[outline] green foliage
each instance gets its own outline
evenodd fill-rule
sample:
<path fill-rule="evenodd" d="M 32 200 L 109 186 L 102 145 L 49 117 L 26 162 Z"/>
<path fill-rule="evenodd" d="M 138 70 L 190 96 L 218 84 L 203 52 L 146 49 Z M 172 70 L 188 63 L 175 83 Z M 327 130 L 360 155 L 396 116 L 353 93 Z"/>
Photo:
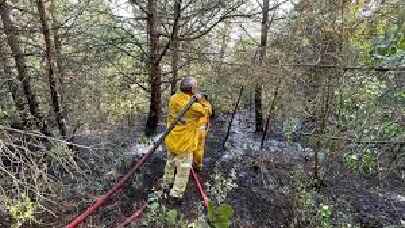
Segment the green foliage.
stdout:
<path fill-rule="evenodd" d="M 331 222 L 332 220 L 332 211 L 331 207 L 327 205 L 321 204 L 319 209 L 320 223 L 320 227 L 323 228 L 331 228 L 332 226 Z"/>
<path fill-rule="evenodd" d="M 403 132 L 403 128 L 401 128 L 400 124 L 396 122 L 388 121 L 383 123 L 383 131 L 384 135 L 388 138 L 392 138 L 397 136 L 401 134 Z"/>
<path fill-rule="evenodd" d="M 293 134 L 297 129 L 299 123 L 299 119 L 289 119 L 284 122 L 283 123 L 283 131 L 286 137 L 287 137 L 287 141 L 291 141 L 292 139 Z"/>
<path fill-rule="evenodd" d="M 390 83 L 389 79 L 384 80 L 380 79 L 375 75 L 369 74 L 356 73 L 351 76 L 349 81 L 342 86 L 336 93 L 338 101 L 338 117 L 341 126 L 345 126 L 356 139 L 363 140 L 385 140 L 400 136 L 404 131 L 393 117 L 395 107 L 399 105 L 401 101 L 401 91 L 396 90 L 398 88 L 386 86 Z M 389 101 L 393 105 L 386 106 Z"/>
<path fill-rule="evenodd" d="M 354 171 L 357 171 L 360 163 L 357 155 L 352 153 L 346 153 L 344 157 L 344 163 L 346 167 Z"/>
<path fill-rule="evenodd" d="M 17 117 L 17 114 L 16 109 L 12 102 L 10 101 L 11 99 L 10 97 L 9 99 L 5 99 L 0 102 L 0 124 L 5 125 L 7 125 L 13 121 L 15 121 Z M 0 92 L 0 96 L 6 96 Z M 0 82 L 1 84 L 1 79 Z"/>
<path fill-rule="evenodd" d="M 393 74 L 380 75 L 376 73 L 367 73 L 358 72 L 356 73 L 347 73 L 345 82 L 336 93 L 338 108 L 336 112 L 338 115 L 339 124 L 345 131 L 346 137 L 350 137 L 355 141 L 397 141 L 402 139 L 405 135 L 405 129 L 400 125 L 398 115 L 399 113 L 403 112 L 403 100 L 402 89 L 398 88 L 395 81 L 396 79 Z M 357 146 L 351 151 L 346 153 L 344 157 L 344 162 L 345 166 L 354 172 L 366 175 L 372 175 L 376 173 L 378 164 L 377 160 L 378 154 L 371 148 Z"/>
<path fill-rule="evenodd" d="M 6 123 L 4 122 L 7 121 L 8 115 L 8 114 L 7 110 L 2 110 L 0 106 L 0 124 Z"/>
<path fill-rule="evenodd" d="M 75 160 L 74 152 L 68 147 L 68 145 L 61 143 L 55 143 L 48 152 L 49 153 L 46 153 L 48 161 L 49 167 L 51 170 L 52 168 L 55 173 L 59 173 L 62 177 L 65 173 L 60 173 L 60 168 L 62 168 L 65 172 L 69 173 L 70 176 L 73 177 L 80 171 L 80 169 Z"/>
<path fill-rule="evenodd" d="M 359 227 L 354 222 L 350 209 L 350 205 L 340 211 L 334 210 L 331 203 L 329 201 L 328 195 L 316 191 L 313 187 L 316 180 L 310 177 L 300 170 L 290 172 L 290 177 L 292 181 L 293 193 L 293 202 L 294 218 L 290 219 L 295 223 L 291 227 L 308 227 L 321 228 L 344 227 Z"/>
<path fill-rule="evenodd" d="M 18 199 L 11 199 L 5 198 L 5 205 L 11 216 L 12 220 L 12 228 L 16 228 L 20 227 L 26 223 L 29 222 L 35 222 L 35 214 L 34 216 L 35 211 L 38 206 L 38 204 L 30 199 L 26 194 L 22 194 Z"/>
<path fill-rule="evenodd" d="M 211 202 L 209 202 L 208 209 L 208 220 L 213 224 L 215 228 L 227 228 L 230 226 L 232 217 L 234 212 L 232 207 L 230 205 L 226 204 L 222 204 L 218 206 L 216 206 Z"/>
<path fill-rule="evenodd" d="M 294 197 L 294 208 L 296 216 L 294 219 L 294 222 L 296 225 L 301 224 L 306 224 L 312 227 L 314 227 L 317 225 L 314 216 L 318 213 L 316 206 L 315 200 L 315 196 L 316 192 L 312 189 L 307 187 L 314 182 L 312 178 L 310 178 L 300 171 L 295 171 L 290 174 L 293 181 Z"/>
<path fill-rule="evenodd" d="M 344 163 L 346 167 L 355 172 L 367 175 L 371 175 L 376 173 L 378 168 L 378 163 L 377 156 L 378 156 L 376 152 L 368 148 L 367 147 L 360 155 L 353 152 L 349 153 L 346 153 L 344 157 Z"/>
<path fill-rule="evenodd" d="M 358 48 L 361 55 L 361 59 L 363 63 L 372 65 L 379 64 L 399 65 L 405 63 L 405 47 L 404 42 L 405 27 L 403 26 L 405 21 L 404 14 L 405 13 L 404 8 L 399 5 L 399 1 L 393 1 L 392 6 L 387 4 L 382 4 L 379 8 L 379 13 L 375 13 L 365 20 L 358 20 L 365 17 L 362 14 L 362 10 L 365 6 L 365 1 L 357 1 L 356 3 L 350 5 L 350 13 L 348 19 L 348 23 L 356 24 L 355 30 L 351 36 L 350 40 L 354 47 Z M 364 34 L 372 34 L 370 39 L 365 39 Z M 386 15 L 390 15 L 391 18 L 395 18 L 395 20 L 388 20 Z M 397 4 L 398 4 L 398 7 L 391 7 Z"/>
<path fill-rule="evenodd" d="M 138 143 L 140 144 L 151 145 L 153 144 L 153 139 L 149 137 L 148 137 L 144 134 L 142 134 L 139 139 Z"/>
<path fill-rule="evenodd" d="M 210 195 L 210 198 L 214 199 L 215 203 L 219 204 L 223 203 L 227 196 L 230 191 L 236 187 L 237 187 L 236 180 L 237 179 L 236 174 L 235 168 L 232 168 L 230 173 L 230 177 L 226 177 L 219 172 L 219 171 L 215 170 L 214 175 L 214 183 L 210 184 L 208 182 L 204 184 L 207 186 L 207 190 Z"/>
<path fill-rule="evenodd" d="M 366 174 L 369 175 L 374 173 L 377 171 L 378 167 L 377 153 L 374 152 L 369 149 L 366 149 L 366 150 L 363 154 L 361 166 L 361 171 Z"/>
<path fill-rule="evenodd" d="M 188 227 L 189 222 L 186 220 L 185 216 L 176 209 L 169 209 L 164 205 L 159 202 L 162 200 L 162 191 L 154 191 L 153 193 L 149 194 L 148 199 L 148 206 L 144 215 L 142 222 L 143 225 L 147 226 L 160 225 L 158 226 L 172 227 L 174 226 L 184 228 Z"/>
<path fill-rule="evenodd" d="M 175 225 L 178 217 L 178 211 L 174 209 L 171 209 L 167 211 L 164 218 L 165 218 L 165 222 L 169 225 Z"/>
<path fill-rule="evenodd" d="M 130 115 L 134 115 L 137 113 L 145 111 L 147 104 L 147 99 L 146 94 L 138 91 L 138 87 L 134 85 L 129 85 L 129 89 L 123 76 L 116 75 L 112 75 L 107 77 L 103 84 L 104 90 L 105 92 L 103 97 L 102 110 L 103 112 L 108 113 L 109 117 L 114 121 L 119 121 Z M 126 63 L 121 64 L 127 65 L 125 70 L 130 70 L 131 67 L 132 66 Z"/>
<path fill-rule="evenodd" d="M 186 219 L 185 216 L 176 209 L 169 209 L 161 203 L 163 199 L 163 192 L 159 190 L 160 191 L 155 191 L 148 196 L 148 205 L 142 224 L 148 226 L 159 225 L 167 227 L 175 225 L 178 227 L 197 227 L 195 228 L 207 227 L 207 220 L 213 224 L 215 228 L 226 228 L 230 226 L 233 214 L 233 210 L 231 206 L 227 204 L 220 204 L 216 207 L 213 202 L 209 202 L 208 216 L 200 214 L 196 221 L 191 222 Z M 211 193 L 215 192 L 219 196 L 215 198 L 218 202 L 223 202 L 230 190 L 235 187 L 234 179 L 230 178 L 229 179 L 225 178 L 221 175 L 217 174 L 216 179 L 217 186 L 215 187 L 210 185 Z M 235 177 L 235 174 L 231 175 Z"/>
<path fill-rule="evenodd" d="M 388 65 L 397 65 L 405 63 L 405 33 L 397 33 L 397 31 L 393 32 L 387 32 L 383 37 L 379 37 L 375 39 L 374 44 L 374 50 L 371 50 L 370 53 L 376 62 Z"/>

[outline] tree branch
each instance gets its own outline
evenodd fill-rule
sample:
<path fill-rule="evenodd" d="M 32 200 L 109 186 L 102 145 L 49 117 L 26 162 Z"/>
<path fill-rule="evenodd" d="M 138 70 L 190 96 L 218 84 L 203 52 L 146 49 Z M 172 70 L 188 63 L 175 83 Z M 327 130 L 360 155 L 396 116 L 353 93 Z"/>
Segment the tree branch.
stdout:
<path fill-rule="evenodd" d="M 176 2 L 176 7 L 175 11 L 177 14 L 175 15 L 175 19 L 173 25 L 172 31 L 170 37 L 170 38 L 166 44 L 163 50 L 156 61 L 158 63 L 162 60 L 163 56 L 165 56 L 167 52 L 167 51 L 170 47 L 171 43 L 173 42 L 174 38 L 175 31 L 176 31 L 178 26 L 179 20 L 181 16 L 181 8 L 182 0 L 175 0 Z"/>

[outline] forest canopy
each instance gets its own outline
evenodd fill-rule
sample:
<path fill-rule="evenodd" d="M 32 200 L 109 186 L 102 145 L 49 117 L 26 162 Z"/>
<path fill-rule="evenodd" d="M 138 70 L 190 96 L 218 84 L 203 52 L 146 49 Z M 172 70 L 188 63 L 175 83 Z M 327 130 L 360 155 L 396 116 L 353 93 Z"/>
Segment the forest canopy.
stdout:
<path fill-rule="evenodd" d="M 332 184 L 339 172 L 357 176 L 350 181 L 378 183 L 376 189 L 392 189 L 402 200 L 396 213 L 404 212 L 405 141 L 405 3 L 400 0 L 109 0 L 0 0 L 0 217 L 8 218 L 0 226 L 22 227 L 28 225 L 43 227 L 62 227 L 98 195 L 108 190 L 119 176 L 124 174 L 134 158 L 128 155 L 128 148 L 140 149 L 154 141 L 165 129 L 169 98 L 178 91 L 180 79 L 191 76 L 198 80 L 199 90 L 207 95 L 215 110 L 214 125 L 207 148 L 209 158 L 223 143 L 225 151 L 245 151 L 238 154 L 261 152 L 250 164 L 267 164 L 264 160 L 281 161 L 279 156 L 258 161 L 259 157 L 271 150 L 267 146 L 276 141 L 303 148 L 299 154 L 311 167 L 301 175 L 294 174 L 285 197 L 291 204 L 287 214 L 277 223 L 255 223 L 240 217 L 236 208 L 232 222 L 235 227 L 279 227 L 284 218 L 283 227 L 358 227 L 342 225 L 352 224 L 361 227 L 378 227 L 405 224 L 405 217 L 399 216 L 390 224 L 364 226 L 362 221 L 338 218 L 338 208 L 329 216 L 331 199 L 322 202 L 319 190 L 324 183 Z M 111 226 L 117 212 L 127 213 L 133 205 L 123 204 L 110 215 L 97 217 L 88 227 Z M 297 182 L 310 177 L 318 203 L 304 208 L 301 199 L 314 193 Z M 254 148 L 227 142 L 230 133 L 230 141 L 250 137 L 262 146 Z M 239 130 L 229 130 L 235 123 L 234 116 L 239 120 Z M 230 212 L 230 208 L 219 205 L 217 211 Z M 238 165 L 237 173 L 250 166 Z M 190 215 L 185 215 L 184 223 L 191 223 Z M 275 190 L 266 189 L 263 194 L 274 194 Z M 137 176 L 135 182 L 148 182 Z M 232 160 L 232 164 L 243 164 L 240 160 Z M 258 166 L 262 177 L 265 168 Z M 226 180 L 243 181 L 234 177 Z M 221 143 L 229 125 L 228 134 Z M 287 158 L 288 164 L 296 162 Z"/>

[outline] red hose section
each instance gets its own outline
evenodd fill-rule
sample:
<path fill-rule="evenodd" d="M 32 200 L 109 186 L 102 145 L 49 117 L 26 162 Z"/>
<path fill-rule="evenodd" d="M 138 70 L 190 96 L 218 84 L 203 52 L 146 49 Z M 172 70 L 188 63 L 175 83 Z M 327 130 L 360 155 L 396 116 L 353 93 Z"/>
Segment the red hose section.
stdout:
<path fill-rule="evenodd" d="M 71 223 L 66 226 L 66 228 L 75 228 L 80 224 L 88 217 L 91 215 L 99 208 L 113 195 L 121 190 L 123 186 L 130 178 L 136 171 L 150 156 L 154 151 L 155 150 L 152 150 L 145 154 L 143 158 L 137 162 L 135 166 L 130 169 L 128 173 L 124 176 L 114 185 L 112 189 L 105 194 L 98 198 L 95 203 L 94 203 L 90 206 L 84 212 L 74 219 Z"/>
<path fill-rule="evenodd" d="M 119 182 L 114 185 L 113 188 L 104 195 L 97 199 L 95 203 L 88 207 L 87 210 L 77 217 L 69 224 L 65 228 L 76 228 L 80 224 L 88 217 L 93 214 L 96 210 L 104 204 L 106 200 L 116 193 L 121 190 L 123 186 L 135 172 L 151 155 L 158 147 L 162 143 L 164 139 L 176 125 L 196 100 L 196 96 L 193 96 L 185 107 L 181 111 L 174 122 L 171 125 L 163 134 L 154 144 L 152 148 L 148 151 L 140 161 L 136 162 L 135 166 L 131 168 L 129 172 L 123 177 L 119 181 Z"/>
<path fill-rule="evenodd" d="M 98 198 L 95 203 L 94 203 L 89 207 L 80 215 L 74 219 L 71 223 L 66 226 L 66 228 L 76 228 L 80 224 L 88 217 L 91 215 L 99 208 L 113 195 L 121 190 L 122 190 L 123 186 L 136 171 L 154 152 L 159 146 L 163 141 L 164 139 L 176 125 L 196 100 L 196 96 L 193 96 L 185 107 L 181 111 L 174 122 L 171 125 L 163 134 L 154 144 L 152 148 L 148 151 L 140 161 L 136 162 L 134 161 L 131 165 L 135 163 L 134 167 L 131 168 L 128 173 L 119 180 L 119 182 L 114 185 L 112 189 L 105 194 Z"/>
<path fill-rule="evenodd" d="M 208 198 L 206 194 L 207 193 L 205 193 L 200 181 L 199 180 L 198 176 L 194 170 L 195 169 L 191 169 L 191 171 L 194 181 L 196 185 L 197 189 L 199 192 L 203 200 L 203 203 L 206 208 L 208 208 Z"/>
<path fill-rule="evenodd" d="M 125 219 L 125 221 L 118 225 L 116 228 L 122 228 L 130 224 L 131 223 L 135 222 L 139 219 L 140 219 L 142 215 L 144 210 L 147 208 L 147 203 L 145 202 L 143 202 L 142 206 L 137 210 L 129 217 Z M 195 182 L 197 189 L 199 192 L 203 200 L 203 204 L 207 209 L 208 205 L 208 198 L 202 187 L 201 183 L 196 172 L 195 173 L 194 169 L 191 169 L 192 176 Z"/>
<path fill-rule="evenodd" d="M 117 226 L 117 228 L 122 228 L 129 224 L 133 222 L 136 222 L 142 216 L 143 212 L 146 208 L 147 207 L 147 203 L 145 202 L 143 202 L 142 206 L 137 210 L 129 217 L 122 223 Z"/>

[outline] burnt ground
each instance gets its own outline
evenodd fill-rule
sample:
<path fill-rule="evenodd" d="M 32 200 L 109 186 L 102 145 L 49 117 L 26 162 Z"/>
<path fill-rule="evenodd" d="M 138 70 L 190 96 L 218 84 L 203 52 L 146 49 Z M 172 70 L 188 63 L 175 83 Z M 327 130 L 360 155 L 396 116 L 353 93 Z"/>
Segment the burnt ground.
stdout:
<path fill-rule="evenodd" d="M 297 171 L 301 174 L 303 188 L 309 192 L 313 193 L 315 208 L 321 203 L 330 205 L 332 209 L 332 226 L 341 227 L 346 224 L 357 225 L 361 227 L 405 227 L 405 182 L 398 177 L 390 177 L 364 176 L 352 173 L 344 167 L 340 161 L 329 161 L 328 168 L 323 178 L 323 183 L 319 189 L 314 187 L 311 180 L 312 170 L 312 160 L 308 161 L 305 158 L 311 148 L 304 148 L 298 143 L 286 143 L 275 134 L 271 137 L 279 140 L 267 140 L 263 150 L 259 150 L 260 136 L 256 135 L 246 121 L 246 115 L 237 115 L 234 123 L 231 137 L 226 151 L 221 151 L 220 147 L 223 139 L 226 123 L 219 121 L 215 124 L 217 128 L 213 130 L 209 141 L 207 165 L 206 173 L 201 176 L 210 182 L 210 173 L 215 167 L 226 175 L 232 167 L 236 167 L 238 176 L 237 187 L 229 193 L 226 202 L 232 205 L 235 211 L 233 222 L 233 227 L 312 227 L 303 219 L 299 218 L 295 193 L 297 189 Z M 197 197 L 195 192 L 190 198 L 185 200 L 192 201 Z"/>
<path fill-rule="evenodd" d="M 224 202 L 232 205 L 234 212 L 232 227 L 312 227 L 311 218 L 304 215 L 297 201 L 297 192 L 303 189 L 311 194 L 313 201 L 313 208 L 307 208 L 315 219 L 317 217 L 314 208 L 318 208 L 321 203 L 330 205 L 332 209 L 332 227 L 345 227 L 350 224 L 354 227 L 404 227 L 405 217 L 405 183 L 398 177 L 386 177 L 379 181 L 376 176 L 364 176 L 352 173 L 343 167 L 340 161 L 330 162 L 328 170 L 324 176 L 323 184 L 316 192 L 311 182 L 311 171 L 312 161 L 308 160 L 306 156 L 311 149 L 307 148 L 298 143 L 288 143 L 276 135 L 271 136 L 266 142 L 263 150 L 259 150 L 260 137 L 254 133 L 245 114 L 239 114 L 236 118 L 232 127 L 231 136 L 224 152 L 221 148 L 227 125 L 227 117 L 217 117 L 208 137 L 205 167 L 200 176 L 203 182 L 213 183 L 214 170 L 227 176 L 233 167 L 237 172 L 237 187 L 230 191 Z M 163 172 L 166 154 L 162 151 L 157 151 L 146 163 L 123 192 L 109 202 L 107 206 L 100 210 L 91 218 L 97 225 L 91 226 L 89 222 L 82 227 L 112 227 L 140 206 L 140 202 L 147 200 L 148 196 L 152 191 L 153 187 L 158 188 Z M 200 199 L 191 178 L 180 211 L 191 220 L 198 216 L 197 209 Z M 132 129 L 125 139 L 118 137 L 112 140 L 118 142 L 123 151 L 127 150 L 132 151 L 139 149 L 130 145 L 136 144 L 140 129 Z M 129 162 L 125 163 L 118 171 L 118 176 L 125 173 Z M 133 153 L 128 160 L 140 158 L 142 154 Z M 83 204 L 72 214 L 76 214 L 87 205 Z M 112 185 L 113 181 L 104 188 Z"/>

